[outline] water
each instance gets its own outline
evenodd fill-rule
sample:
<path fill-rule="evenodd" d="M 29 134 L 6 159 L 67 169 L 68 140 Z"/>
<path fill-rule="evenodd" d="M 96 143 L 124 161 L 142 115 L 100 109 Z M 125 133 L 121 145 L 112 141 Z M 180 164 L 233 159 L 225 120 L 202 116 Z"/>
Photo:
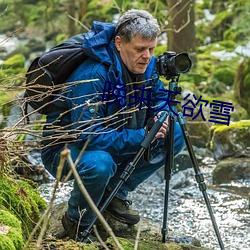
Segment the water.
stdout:
<path fill-rule="evenodd" d="M 224 245 L 226 250 L 245 250 L 250 249 L 250 206 L 249 202 L 250 180 L 244 181 L 233 182 L 227 185 L 211 186 L 211 173 L 215 164 L 210 164 L 201 167 L 207 187 L 207 192 L 209 199 Z M 198 188 L 194 177 L 194 173 L 193 169 L 187 169 L 173 176 L 174 180 L 179 175 L 183 175 L 187 178 L 183 182 L 183 186 L 177 189 L 171 188 L 168 207 L 168 227 L 174 234 L 195 237 L 201 241 L 202 246 L 211 248 L 216 250 L 220 249 L 206 205 L 202 193 Z M 136 193 L 136 197 L 133 197 L 135 208 L 146 208 L 140 213 L 145 217 L 149 218 L 161 228 L 162 226 L 162 219 L 164 211 L 164 195 L 165 181 L 157 184 L 155 179 L 147 180 L 148 186 L 144 185 L 140 187 L 140 191 Z M 139 196 L 147 196 L 150 197 L 141 202 Z"/>
<path fill-rule="evenodd" d="M 207 192 L 220 233 L 226 250 L 246 250 L 250 249 L 250 205 L 249 200 L 250 184 L 250 180 L 234 182 L 217 186 L 211 186 L 211 174 L 215 165 L 212 159 L 207 158 L 202 164 L 201 169 L 204 176 L 207 187 Z M 170 182 L 170 188 L 168 208 L 168 226 L 170 234 L 195 237 L 201 241 L 202 246 L 216 250 L 220 249 L 213 227 L 202 193 L 197 186 L 194 176 L 194 170 L 191 168 L 174 174 Z M 159 227 L 159 232 L 162 225 L 162 219 L 164 211 L 164 206 L 165 182 L 158 172 L 154 176 L 138 187 L 137 191 L 130 194 L 130 197 L 133 201 L 133 208 L 138 210 L 141 216 L 147 218 Z M 55 202 L 58 203 L 69 198 L 70 193 L 72 186 L 72 181 L 59 188 Z M 48 183 L 40 186 L 41 195 L 48 201 L 50 198 L 53 187 L 53 183 Z"/>

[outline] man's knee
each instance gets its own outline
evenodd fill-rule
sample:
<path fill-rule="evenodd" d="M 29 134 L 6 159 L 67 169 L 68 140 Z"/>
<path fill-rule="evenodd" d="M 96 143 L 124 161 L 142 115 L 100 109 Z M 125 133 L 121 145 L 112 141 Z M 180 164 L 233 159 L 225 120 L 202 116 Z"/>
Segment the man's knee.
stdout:
<path fill-rule="evenodd" d="M 98 179 L 103 180 L 107 180 L 113 176 L 116 171 L 116 165 L 113 160 L 113 159 L 110 154 L 104 151 L 86 151 L 83 155 L 81 160 L 78 165 L 78 171 L 80 175 L 82 175 L 87 178 L 93 178 L 96 180 Z"/>

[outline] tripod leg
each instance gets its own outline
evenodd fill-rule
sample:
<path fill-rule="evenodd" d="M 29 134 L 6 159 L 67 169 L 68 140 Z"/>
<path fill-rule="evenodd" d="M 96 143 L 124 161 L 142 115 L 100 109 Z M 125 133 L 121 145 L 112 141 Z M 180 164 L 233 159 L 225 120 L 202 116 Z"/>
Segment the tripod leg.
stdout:
<path fill-rule="evenodd" d="M 167 151 L 165 165 L 165 188 L 164 207 L 163 221 L 162 234 L 162 242 L 165 243 L 166 241 L 166 236 L 168 231 L 167 224 L 168 210 L 169 190 L 169 185 L 172 174 L 172 172 L 174 161 L 174 118 L 173 114 L 170 113 L 169 118 L 169 131 L 166 138 L 166 149 Z"/>
<path fill-rule="evenodd" d="M 189 135 L 188 131 L 186 127 L 184 118 L 181 112 L 179 112 L 178 120 L 181 127 L 186 144 L 194 169 L 195 173 L 195 177 L 197 182 L 199 186 L 199 188 L 202 193 L 208 210 L 213 226 L 215 232 L 220 246 L 221 250 L 224 250 L 225 248 L 223 244 L 219 230 L 213 213 L 212 209 L 206 190 L 206 184 L 205 184 L 203 175 L 200 170 L 198 164 L 197 160 L 194 153 L 189 137 Z"/>
<path fill-rule="evenodd" d="M 118 183 L 100 209 L 101 214 L 104 210 L 105 210 L 116 194 L 122 185 L 130 176 L 134 170 L 136 165 L 144 153 L 145 151 L 153 140 L 155 136 L 161 127 L 167 116 L 167 112 L 162 112 L 161 116 L 159 118 L 155 123 L 149 133 L 144 139 L 141 144 L 141 147 L 136 155 L 133 160 L 133 161 L 128 164 L 121 175 Z M 82 234 L 83 241 L 84 240 L 85 240 L 91 231 L 97 219 L 96 215 L 90 224 L 87 228 Z"/>

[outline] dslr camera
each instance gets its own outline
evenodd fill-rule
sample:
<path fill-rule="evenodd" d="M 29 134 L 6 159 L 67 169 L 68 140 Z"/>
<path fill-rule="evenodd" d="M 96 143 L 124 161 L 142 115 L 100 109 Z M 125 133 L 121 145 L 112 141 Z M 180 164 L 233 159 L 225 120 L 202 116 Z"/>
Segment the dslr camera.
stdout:
<path fill-rule="evenodd" d="M 187 73 L 190 69 L 192 65 L 192 61 L 187 53 L 185 53 L 175 54 L 177 53 L 172 51 L 168 51 L 166 52 L 165 52 L 156 59 L 156 66 L 157 72 L 160 76 L 164 76 L 167 80 L 173 79 L 173 78 L 178 76 L 182 73 Z"/>

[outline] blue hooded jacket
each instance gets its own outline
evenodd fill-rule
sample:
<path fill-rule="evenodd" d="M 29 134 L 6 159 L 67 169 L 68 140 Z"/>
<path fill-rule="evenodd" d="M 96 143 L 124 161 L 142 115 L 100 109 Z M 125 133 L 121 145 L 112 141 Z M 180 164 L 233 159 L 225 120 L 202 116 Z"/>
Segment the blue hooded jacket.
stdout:
<path fill-rule="evenodd" d="M 87 150 L 101 150 L 106 151 L 114 155 L 123 155 L 136 153 L 140 147 L 140 144 L 145 136 L 144 122 L 138 129 L 131 129 L 124 126 L 126 122 L 125 117 L 126 109 L 118 105 L 121 98 L 112 103 L 108 101 L 102 102 L 105 94 L 109 94 L 107 91 L 108 83 L 117 88 L 120 86 L 122 92 L 123 79 L 122 78 L 122 67 L 118 57 L 114 51 L 115 50 L 114 41 L 115 25 L 110 23 L 94 22 L 91 30 L 85 34 L 83 45 L 85 53 L 88 57 L 72 74 L 67 81 L 68 87 L 62 92 L 63 98 L 55 102 L 55 107 L 47 117 L 47 125 L 45 128 L 44 137 L 50 138 L 51 140 L 44 138 L 46 146 L 55 145 L 58 143 L 62 146 L 65 142 L 70 141 L 77 144 L 81 149 L 88 140 Z M 153 56 L 145 73 L 145 86 L 151 86 L 155 96 L 157 97 L 157 104 L 164 110 L 168 110 L 168 105 L 166 105 L 167 93 L 159 90 L 164 88 L 155 70 L 155 59 Z"/>

